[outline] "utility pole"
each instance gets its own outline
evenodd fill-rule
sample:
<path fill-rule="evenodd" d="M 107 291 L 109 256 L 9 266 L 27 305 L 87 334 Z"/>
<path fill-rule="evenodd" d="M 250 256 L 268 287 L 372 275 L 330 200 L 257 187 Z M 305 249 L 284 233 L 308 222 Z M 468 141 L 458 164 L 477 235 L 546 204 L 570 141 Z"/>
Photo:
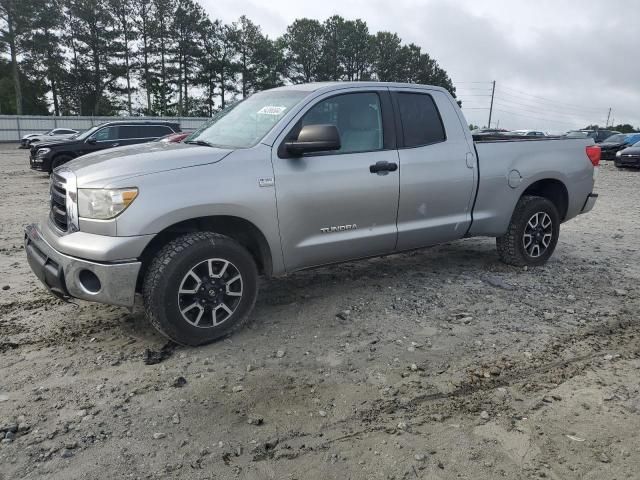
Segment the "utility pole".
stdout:
<path fill-rule="evenodd" d="M 492 87 L 491 102 L 490 107 L 489 118 L 487 128 L 491 128 L 491 124 L 492 112 L 494 100 L 495 88 L 496 82 L 495 79 L 492 83 Z"/>
<path fill-rule="evenodd" d="M 609 119 L 611 114 L 611 107 L 610 107 L 608 112 L 607 119 L 605 127 L 608 127 L 609 123 Z"/>

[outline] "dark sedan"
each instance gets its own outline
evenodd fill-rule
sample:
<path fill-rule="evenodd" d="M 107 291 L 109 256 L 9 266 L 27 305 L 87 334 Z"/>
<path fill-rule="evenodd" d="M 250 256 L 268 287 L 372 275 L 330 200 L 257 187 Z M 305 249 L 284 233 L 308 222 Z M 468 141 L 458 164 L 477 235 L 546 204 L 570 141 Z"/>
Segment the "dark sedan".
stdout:
<path fill-rule="evenodd" d="M 617 152 L 616 154 L 614 163 L 616 167 L 620 168 L 627 167 L 633 167 L 640 168 L 640 141 L 631 146 Z"/>
<path fill-rule="evenodd" d="M 640 133 L 632 133 L 630 134 L 619 134 L 613 135 L 605 140 L 605 141 L 599 144 L 601 148 L 601 160 L 615 160 L 617 152 L 630 146 L 640 141 Z"/>

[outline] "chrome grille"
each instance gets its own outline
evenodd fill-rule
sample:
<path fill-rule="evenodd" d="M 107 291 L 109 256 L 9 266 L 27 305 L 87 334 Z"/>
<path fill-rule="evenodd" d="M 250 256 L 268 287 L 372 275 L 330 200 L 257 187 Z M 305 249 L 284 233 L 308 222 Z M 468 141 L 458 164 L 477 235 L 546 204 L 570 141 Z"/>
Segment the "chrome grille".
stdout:
<path fill-rule="evenodd" d="M 65 178 L 55 173 L 51 174 L 50 191 L 51 204 L 50 217 L 55 226 L 64 232 L 68 231 L 68 223 L 66 203 L 67 193 Z"/>

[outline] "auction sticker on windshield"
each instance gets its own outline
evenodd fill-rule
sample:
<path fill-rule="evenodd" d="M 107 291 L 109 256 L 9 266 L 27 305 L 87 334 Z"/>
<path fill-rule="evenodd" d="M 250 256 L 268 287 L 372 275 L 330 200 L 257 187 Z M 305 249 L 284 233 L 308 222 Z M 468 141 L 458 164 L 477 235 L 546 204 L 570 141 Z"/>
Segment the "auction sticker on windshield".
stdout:
<path fill-rule="evenodd" d="M 279 115 L 286 110 L 286 107 L 282 106 L 264 106 L 264 107 L 260 109 L 257 113 L 258 114 L 271 115 Z"/>

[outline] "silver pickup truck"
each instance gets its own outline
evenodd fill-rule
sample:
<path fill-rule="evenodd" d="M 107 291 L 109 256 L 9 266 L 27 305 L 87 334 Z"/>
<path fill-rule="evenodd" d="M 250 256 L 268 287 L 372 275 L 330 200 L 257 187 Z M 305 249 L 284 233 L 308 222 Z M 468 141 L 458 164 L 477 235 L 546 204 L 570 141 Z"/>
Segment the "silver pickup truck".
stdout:
<path fill-rule="evenodd" d="M 442 88 L 405 84 L 363 82 L 295 85 L 257 93 L 223 111 L 180 144 L 159 143 L 122 147 L 87 155 L 55 170 L 51 177 L 49 218 L 26 228 L 25 247 L 31 268 L 53 294 L 133 308 L 136 291 L 142 294 L 146 316 L 159 331 L 180 344 L 199 345 L 228 334 L 245 323 L 256 302 L 259 275 L 276 276 L 311 267 L 410 250 L 472 236 L 497 237 L 498 256 L 506 263 L 518 266 L 540 266 L 554 253 L 561 223 L 592 209 L 597 196 L 592 192 L 601 152 L 591 139 L 473 140 L 457 102 Z"/>

